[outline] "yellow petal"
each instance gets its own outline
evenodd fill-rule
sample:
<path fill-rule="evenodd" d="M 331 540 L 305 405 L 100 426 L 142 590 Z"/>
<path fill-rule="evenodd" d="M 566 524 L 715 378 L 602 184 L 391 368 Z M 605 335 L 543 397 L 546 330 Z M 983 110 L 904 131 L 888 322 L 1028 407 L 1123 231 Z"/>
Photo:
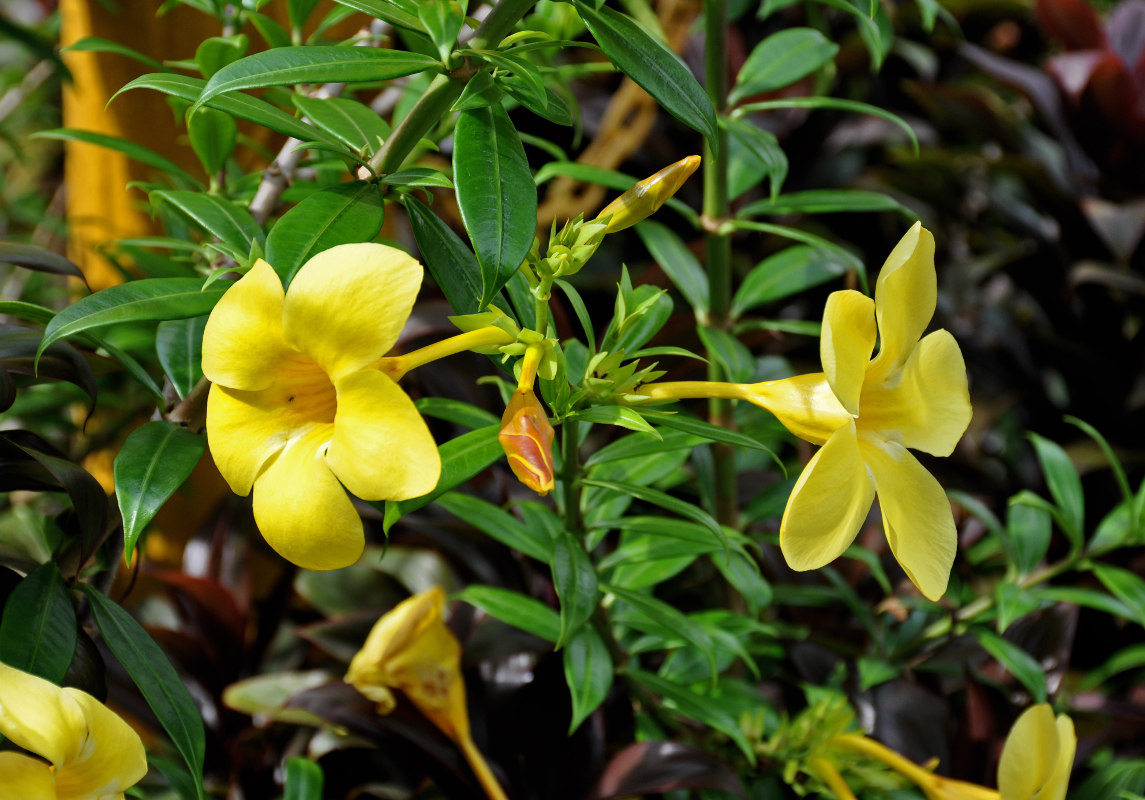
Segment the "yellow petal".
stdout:
<path fill-rule="evenodd" d="M 20 747 L 42 757 L 58 767 L 75 760 L 86 731 L 86 724 L 82 709 L 72 697 L 47 680 L 0 663 L 0 733 Z"/>
<path fill-rule="evenodd" d="M 138 734 L 120 717 L 90 695 L 77 689 L 64 687 L 63 691 L 71 696 L 81 708 L 86 721 L 87 735 L 76 759 L 59 770 L 55 775 L 56 790 L 59 798 L 77 798 L 118 796 L 141 779 L 148 770 L 144 747 Z"/>
<path fill-rule="evenodd" d="M 345 679 L 351 683 L 382 684 L 387 677 L 383 667 L 393 655 L 410 644 L 422 631 L 437 619 L 441 619 L 444 606 L 444 594 L 440 587 L 434 586 L 403 601 L 381 617 L 375 624 L 362 647 L 352 660 Z"/>
<path fill-rule="evenodd" d="M 333 438 L 326 457 L 328 466 L 350 492 L 366 500 L 402 500 L 425 495 L 436 487 L 441 471 L 441 462 L 435 442 L 419 412 L 404 391 L 388 377 L 375 370 L 367 369 L 346 375 L 338 380 L 336 386 L 338 396 Z"/>
<path fill-rule="evenodd" d="M 217 468 L 233 491 L 240 496 L 248 495 L 259 473 L 267 461 L 283 448 L 291 435 L 290 421 L 275 413 L 276 407 L 267 404 L 264 393 L 235 391 L 213 383 L 208 394 L 206 427 L 210 452 Z"/>
<path fill-rule="evenodd" d="M 386 354 L 395 344 L 410 313 L 422 281 L 423 269 L 419 262 L 400 250 L 379 243 L 340 245 L 319 253 L 304 264 L 292 281 L 285 301 L 283 318 L 287 342 L 313 356 L 333 380 L 364 367 Z"/>
<path fill-rule="evenodd" d="M 1029 708 L 1019 716 L 1005 742 L 999 766 L 998 782 L 1002 800 L 1062 800 L 1065 796 L 1076 747 L 1076 738 L 1071 720 L 1065 714 L 1056 719 L 1049 704 L 1038 704 Z"/>
<path fill-rule="evenodd" d="M 856 290 L 834 291 L 828 298 L 824 312 L 820 348 L 824 373 L 836 397 L 847 411 L 855 417 L 860 413 L 860 397 L 867 368 L 877 335 L 873 301 Z"/>
<path fill-rule="evenodd" d="M 3 779 L 0 783 L 0 800 L 57 800 L 51 769 L 47 763 L 23 754 L 10 751 L 0 752 L 0 775 Z"/>
<path fill-rule="evenodd" d="M 813 444 L 824 444 L 835 431 L 853 420 L 852 415 L 840 404 L 822 372 L 745 386 L 740 396 L 772 413 L 791 433 Z"/>
<path fill-rule="evenodd" d="M 819 568 L 841 555 L 855 538 L 870 509 L 875 493 L 875 483 L 861 458 L 853 420 L 848 420 L 812 458 L 797 481 L 782 518 L 780 533 L 781 549 L 789 566 L 800 571 Z"/>
<path fill-rule="evenodd" d="M 863 412 L 860 422 L 861 429 L 878 433 L 882 438 L 898 442 L 907 447 L 939 456 L 950 455 L 971 421 L 972 411 L 968 392 L 966 368 L 959 346 L 949 331 L 941 330 L 927 335 L 917 346 L 899 374 L 901 379 L 893 388 L 877 385 L 868 386 L 863 393 Z"/>
<path fill-rule="evenodd" d="M 315 426 L 292 440 L 264 470 L 255 481 L 253 495 L 254 517 L 260 531 L 270 546 L 286 559 L 299 566 L 313 570 L 337 569 L 355 563 L 364 549 L 364 529 L 360 518 L 342 487 L 326 463 L 325 451 L 333 432 L 332 426 Z"/>
<path fill-rule="evenodd" d="M 956 531 L 949 502 L 937 480 L 901 445 L 864 435 L 859 440 L 863 458 L 873 472 L 884 523 L 884 530 L 892 552 L 910 579 L 927 598 L 937 602 L 946 589 L 957 545 Z"/>
<path fill-rule="evenodd" d="M 930 232 L 916 223 L 898 243 L 884 264 L 876 283 L 875 302 L 878 329 L 881 340 L 879 353 L 868 372 L 870 380 L 881 380 L 903 364 L 930 322 L 936 306 L 937 282 L 934 264 L 934 239 Z"/>
<path fill-rule="evenodd" d="M 214 383 L 236 389 L 257 390 L 271 386 L 277 364 L 291 351 L 285 340 L 283 330 L 283 313 L 284 293 L 280 279 L 268 263 L 260 259 L 253 268 L 226 292 L 212 311 L 204 331 L 202 361 L 204 375 Z"/>

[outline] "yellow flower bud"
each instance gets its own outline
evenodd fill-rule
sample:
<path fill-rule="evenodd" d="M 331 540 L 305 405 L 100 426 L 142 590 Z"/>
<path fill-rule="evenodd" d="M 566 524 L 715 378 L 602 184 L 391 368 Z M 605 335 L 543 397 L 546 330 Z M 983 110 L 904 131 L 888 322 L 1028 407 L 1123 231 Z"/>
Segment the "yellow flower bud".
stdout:
<path fill-rule="evenodd" d="M 657 211 L 683 184 L 697 169 L 701 161 L 700 155 L 692 155 L 672 164 L 634 185 L 602 210 L 596 219 L 601 220 L 608 218 L 606 233 L 613 233 L 631 227 Z"/>
<path fill-rule="evenodd" d="M 553 429 L 543 408 L 530 387 L 514 392 L 503 416 L 499 440 L 508 458 L 508 462 L 513 472 L 523 484 L 541 496 L 546 495 L 554 489 L 554 464 L 552 454 Z"/>

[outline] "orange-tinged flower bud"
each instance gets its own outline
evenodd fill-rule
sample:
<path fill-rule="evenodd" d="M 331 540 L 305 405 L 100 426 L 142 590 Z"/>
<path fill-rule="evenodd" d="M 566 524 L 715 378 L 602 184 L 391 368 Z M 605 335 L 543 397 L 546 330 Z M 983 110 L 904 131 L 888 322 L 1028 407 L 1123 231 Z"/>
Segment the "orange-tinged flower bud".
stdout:
<path fill-rule="evenodd" d="M 601 211 L 597 219 L 609 217 L 606 232 L 612 233 L 631 227 L 657 211 L 667 199 L 674 195 L 688 178 L 693 174 L 700 164 L 701 160 L 700 156 L 692 155 L 672 164 L 649 177 L 637 183 Z"/>
<path fill-rule="evenodd" d="M 499 440 L 507 456 L 510 467 L 520 481 L 542 497 L 554 489 L 554 464 L 552 454 L 553 429 L 543 408 L 530 387 L 514 392 L 503 416 Z"/>

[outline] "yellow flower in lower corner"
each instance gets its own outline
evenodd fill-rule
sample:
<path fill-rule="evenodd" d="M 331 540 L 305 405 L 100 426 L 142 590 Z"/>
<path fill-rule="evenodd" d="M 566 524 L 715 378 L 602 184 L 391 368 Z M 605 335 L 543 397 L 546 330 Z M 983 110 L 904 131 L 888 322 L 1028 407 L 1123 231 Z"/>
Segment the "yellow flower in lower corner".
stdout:
<path fill-rule="evenodd" d="M 62 688 L 44 679 L 0 663 L 0 733 L 16 745 L 40 758 L 12 751 L 0 751 L 0 800 L 110 800 L 124 797 L 124 792 L 148 772 L 145 751 L 139 736 L 118 716 L 89 694 L 74 688 Z"/>
<path fill-rule="evenodd" d="M 740 396 L 772 412 L 794 435 L 821 446 L 795 484 L 781 523 L 781 549 L 789 565 L 796 570 L 816 569 L 839 557 L 854 540 L 877 493 L 890 549 L 909 577 L 925 596 L 936 601 L 945 592 L 956 548 L 956 531 L 948 500 L 940 485 L 907 448 L 941 456 L 949 455 L 968 426 L 972 415 L 963 356 L 953 336 L 943 329 L 922 337 L 937 307 L 933 236 L 917 222 L 892 251 L 877 280 L 874 301 L 857 291 L 836 291 L 829 296 L 823 318 L 821 353 L 824 372 L 742 387 Z M 878 355 L 871 358 L 877 338 L 880 342 Z"/>
<path fill-rule="evenodd" d="M 392 378 L 375 365 L 393 347 L 411 310 L 422 280 L 422 266 L 405 252 L 379 244 L 350 244 L 331 248 L 311 258 L 299 270 L 286 293 L 272 266 L 261 260 L 223 296 L 207 321 L 203 345 L 203 371 L 212 382 L 207 409 L 207 436 L 214 461 L 234 492 L 244 496 L 252 492 L 255 521 L 267 542 L 286 559 L 308 569 L 334 569 L 354 563 L 365 547 L 363 525 L 344 489 L 365 500 L 400 500 L 424 495 L 435 487 L 442 469 L 434 440 L 412 401 Z"/>
<path fill-rule="evenodd" d="M 1065 714 L 1054 716 L 1051 706 L 1043 703 L 1030 707 L 1019 716 L 1005 742 L 999 766 L 998 781 L 1001 800 L 1064 800 L 1074 760 L 1077 740 L 1072 720 Z"/>

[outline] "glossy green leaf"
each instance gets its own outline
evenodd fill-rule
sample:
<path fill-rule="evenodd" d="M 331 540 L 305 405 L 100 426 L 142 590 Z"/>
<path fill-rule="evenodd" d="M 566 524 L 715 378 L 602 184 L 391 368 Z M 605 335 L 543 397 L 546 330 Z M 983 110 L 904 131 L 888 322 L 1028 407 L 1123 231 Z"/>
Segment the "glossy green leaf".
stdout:
<path fill-rule="evenodd" d="M 472 430 L 494 424 L 499 424 L 500 418 L 493 413 L 464 401 L 449 398 L 428 396 L 420 398 L 414 404 L 422 415 L 445 420 Z"/>
<path fill-rule="evenodd" d="M 200 108 L 187 118 L 188 135 L 194 152 L 208 175 L 215 175 L 223 170 L 236 145 L 238 129 L 236 121 L 230 115 L 212 108 Z"/>
<path fill-rule="evenodd" d="M 726 330 L 701 325 L 697 327 L 697 333 L 710 359 L 721 365 L 724 370 L 728 380 L 738 383 L 746 383 L 752 380 L 756 369 L 755 358 L 747 347 Z"/>
<path fill-rule="evenodd" d="M 568 127 L 575 123 L 573 112 L 565 99 L 547 87 L 541 87 L 538 93 L 533 86 L 517 76 L 500 74 L 495 83 L 507 94 L 537 115 L 555 124 Z"/>
<path fill-rule="evenodd" d="M 846 189 L 826 190 L 810 190 L 787 193 L 768 199 L 764 199 L 747 204 L 737 212 L 737 216 L 744 218 L 765 215 L 841 213 L 896 211 L 913 220 L 918 215 L 889 195 L 878 192 Z"/>
<path fill-rule="evenodd" d="M 728 134 L 729 152 L 729 197 L 735 199 L 765 178 L 769 180 L 770 197 L 775 198 L 779 193 L 788 173 L 789 163 L 786 155 L 774 134 L 761 128 L 749 120 L 732 117 L 721 117 L 720 122 Z"/>
<path fill-rule="evenodd" d="M 781 462 L 772 450 L 755 439 L 745 434 L 724 428 L 701 419 L 684 414 L 662 415 L 655 420 L 659 427 L 672 429 L 692 434 L 711 441 L 722 442 L 740 447 L 758 450 L 768 453 L 782 469 Z"/>
<path fill-rule="evenodd" d="M 156 350 L 161 366 L 179 397 L 184 400 L 202 377 L 201 359 L 203 334 L 208 316 L 200 316 L 188 319 L 159 322 L 156 334 Z"/>
<path fill-rule="evenodd" d="M 704 317 L 709 309 L 709 288 L 707 276 L 700 262 L 676 233 L 663 224 L 648 219 L 636 225 L 635 229 L 651 255 L 692 307 L 698 318 Z"/>
<path fill-rule="evenodd" d="M 799 242 L 829 252 L 833 258 L 842 262 L 857 272 L 861 284 L 865 288 L 867 283 L 866 268 L 861 259 L 848 250 L 820 236 L 787 226 L 771 224 L 748 220 L 736 220 L 729 224 L 733 229 L 754 231 L 777 236 Z"/>
<path fill-rule="evenodd" d="M 1003 541 L 1007 554 L 1020 575 L 1025 575 L 1034 570 L 1046 555 L 1050 544 L 1052 532 L 1051 513 L 1043 507 L 1018 502 L 1009 504 L 1007 510 L 1005 532 Z"/>
<path fill-rule="evenodd" d="M 1074 587 L 1039 586 L 1036 591 L 1041 598 L 1055 602 L 1063 602 L 1093 609 L 1132 622 L 1137 622 L 1136 614 L 1122 602 L 1103 591 Z"/>
<path fill-rule="evenodd" d="M 373 154 L 390 134 L 390 125 L 368 106 L 353 99 L 340 97 L 314 98 L 303 95 L 293 95 L 291 99 L 299 110 L 315 125 L 336 138 L 358 154 Z"/>
<path fill-rule="evenodd" d="M 500 104 L 461 112 L 455 129 L 453 161 L 457 200 L 463 221 L 473 243 L 481 270 L 482 293 L 479 307 L 484 308 L 519 268 L 532 244 L 536 227 L 537 199 L 536 190 L 520 138 L 513 124 Z"/>
<path fill-rule="evenodd" d="M 693 504 L 652 488 L 629 483 L 591 479 L 586 479 L 581 482 L 587 486 L 594 486 L 629 495 L 635 498 L 657 506 L 706 527 L 725 548 L 728 544 L 728 539 L 721 527 L 711 515 Z"/>
<path fill-rule="evenodd" d="M 178 319 L 198 316 L 209 313 L 228 286 L 215 284 L 202 290 L 203 278 L 163 278 L 159 279 L 143 279 L 112 287 L 80 299 L 57 314 L 46 327 L 38 352 L 37 357 L 52 343 L 79 332 L 112 324 L 148 320 Z"/>
<path fill-rule="evenodd" d="M 783 88 L 819 69 L 834 58 L 839 49 L 837 45 L 817 30 L 810 28 L 795 27 L 781 30 L 767 37 L 754 48 L 740 69 L 737 79 L 728 100 L 734 105 L 746 97 Z"/>
<path fill-rule="evenodd" d="M 238 60 L 244 56 L 249 48 L 249 38 L 243 34 L 238 34 L 233 36 L 223 37 L 210 37 L 203 40 L 197 47 L 194 59 L 203 77 L 208 79 L 221 69 Z"/>
<path fill-rule="evenodd" d="M 701 626 L 673 606 L 651 595 L 628 590 L 618 586 L 602 584 L 600 590 L 613 594 L 655 625 L 663 635 L 683 641 L 695 648 L 707 661 L 713 686 L 717 680 L 718 674 L 713 642 Z M 625 615 L 626 623 L 639 628 L 639 623 L 634 622 L 630 615 Z"/>
<path fill-rule="evenodd" d="M 799 245 L 786 248 L 762 261 L 747 274 L 735 294 L 732 305 L 733 315 L 738 316 L 752 309 L 799 293 L 845 274 L 850 265 L 842 261 L 832 252 L 805 245 Z"/>
<path fill-rule="evenodd" d="M 381 184 L 407 188 L 436 187 L 440 188 L 453 189 L 453 182 L 447 175 L 439 170 L 428 167 L 409 167 L 381 176 L 380 180 Z"/>
<path fill-rule="evenodd" d="M 454 595 L 455 599 L 463 600 L 504 622 L 552 643 L 556 643 L 560 636 L 560 614 L 540 601 L 513 591 L 496 587 L 473 584 Z"/>
<path fill-rule="evenodd" d="M 156 152 L 127 139 L 100 133 L 66 128 L 44 131 L 33 133 L 31 138 L 41 138 L 88 143 L 122 153 L 135 160 L 170 176 L 186 186 L 199 186 L 199 182 L 175 163 Z"/>
<path fill-rule="evenodd" d="M 191 108 L 196 108 L 219 95 L 242 90 L 310 83 L 381 81 L 413 74 L 437 66 L 437 60 L 418 53 L 369 47 L 331 46 L 298 46 L 270 50 L 248 56 L 221 69 L 207 81 L 202 93 Z"/>
<path fill-rule="evenodd" d="M 1136 574 L 1123 568 L 1105 564 L 1098 564 L 1093 567 L 1093 572 L 1110 593 L 1122 603 L 1131 610 L 1138 624 L 1145 626 L 1145 581 Z"/>
<path fill-rule="evenodd" d="M 621 406 L 611 406 L 604 405 L 589 407 L 574 413 L 571 418 L 593 423 L 613 425 L 631 430 L 658 435 L 653 427 L 639 412 L 632 408 Z"/>
<path fill-rule="evenodd" d="M 215 97 L 204 105 L 267 128 L 278 133 L 305 141 L 321 140 L 333 145 L 339 144 L 337 139 L 311 125 L 305 123 L 266 101 L 242 94 Z M 112 100 L 125 91 L 143 88 L 155 90 L 191 102 L 195 101 L 201 94 L 207 81 L 195 77 L 165 73 L 144 75 L 133 80 L 117 91 Z"/>
<path fill-rule="evenodd" d="M 552 557 L 552 540 L 545 531 L 536 530 L 524 524 L 510 513 L 493 504 L 474 496 L 457 492 L 447 492 L 436 499 L 437 504 L 459 518 L 471 524 L 505 546 L 547 563 Z"/>
<path fill-rule="evenodd" d="M 679 57 L 651 35 L 633 18 L 605 6 L 597 8 L 583 0 L 574 0 L 573 4 L 587 27 L 614 65 L 643 88 L 677 119 L 701 133 L 711 141 L 716 140 L 717 124 L 714 108 L 706 93 Z"/>
<path fill-rule="evenodd" d="M 815 97 L 789 98 L 749 103 L 741 106 L 735 110 L 734 117 L 739 118 L 747 114 L 778 109 L 791 108 L 818 110 L 825 109 L 840 110 L 877 116 L 893 123 L 906 133 L 916 154 L 920 151 L 917 137 L 910 125 L 900 117 L 877 106 L 857 101 L 838 98 L 817 96 Z"/>
<path fill-rule="evenodd" d="M 415 2 L 406 3 L 393 0 L 335 0 L 338 4 L 360 11 L 376 18 L 390 23 L 396 26 L 414 31 L 424 32 L 424 28 L 417 13 Z"/>
<path fill-rule="evenodd" d="M 583 464 L 587 468 L 617 460 L 641 457 L 683 449 L 689 449 L 708 440 L 704 437 L 680 431 L 667 430 L 654 434 L 643 434 L 637 433 L 625 436 L 592 453 Z M 659 417 L 657 423 L 663 420 Z"/>
<path fill-rule="evenodd" d="M 286 770 L 283 800 L 323 800 L 324 774 L 321 766 L 307 758 L 296 756 L 286 760 Z"/>
<path fill-rule="evenodd" d="M 37 271 L 74 277 L 85 280 L 84 275 L 77 265 L 68 259 L 51 251 L 33 245 L 13 242 L 0 242 L 0 262 L 6 263 Z"/>
<path fill-rule="evenodd" d="M 427 495 L 409 500 L 385 502 L 385 507 L 383 527 L 387 533 L 392 525 L 404 515 L 423 507 L 457 486 L 473 477 L 505 454 L 498 439 L 500 427 L 499 423 L 462 434 L 439 446 L 439 452 L 442 464 L 441 476 L 435 489 Z"/>
<path fill-rule="evenodd" d="M 608 648 L 598 632 L 591 626 L 585 626 L 570 639 L 563 653 L 564 670 L 572 701 L 572 717 L 568 731 L 570 737 L 581 724 L 607 697 L 613 683 L 614 667 Z"/>
<path fill-rule="evenodd" d="M 446 60 L 452 51 L 465 20 L 465 12 L 455 0 L 421 0 L 417 5 L 418 17 L 437 49 L 442 61 Z"/>
<path fill-rule="evenodd" d="M 1075 549 L 1080 549 L 1084 532 L 1084 495 L 1079 474 L 1070 457 L 1061 446 L 1050 440 L 1030 432 L 1028 436 L 1034 447 L 1051 495 L 1060 510 L 1059 521 Z"/>
<path fill-rule="evenodd" d="M 100 52 L 113 53 L 127 57 L 144 64 L 154 69 L 160 70 L 164 69 L 163 65 L 158 61 L 148 56 L 130 48 L 119 42 L 96 36 L 87 36 L 61 49 L 61 52 L 73 51 Z"/>
<path fill-rule="evenodd" d="M 1037 702 L 1044 703 L 1047 697 L 1045 673 L 1038 661 L 1017 645 L 985 629 L 974 629 L 973 634 L 985 650 L 1001 664 L 1031 692 Z"/>
<path fill-rule="evenodd" d="M 146 423 L 129 435 L 115 458 L 113 472 L 117 498 L 123 521 L 125 554 L 129 560 L 139 536 L 162 506 L 186 480 L 204 453 L 206 444 L 204 436 L 168 422 L 158 420 Z"/>
<path fill-rule="evenodd" d="M 292 45 L 290 35 L 279 22 L 270 17 L 247 8 L 244 15 L 266 43 L 268 48 L 285 47 Z"/>
<path fill-rule="evenodd" d="M 151 204 L 167 203 L 199 226 L 203 231 L 244 254 L 249 252 L 255 242 L 264 243 L 265 236 L 261 228 L 246 209 L 218 196 L 183 190 L 157 190 L 150 193 Z"/>
<path fill-rule="evenodd" d="M 77 640 L 77 621 L 74 606 L 55 563 L 48 561 L 32 571 L 12 589 L 3 606 L 3 616 L 0 620 L 0 662 L 59 684 L 64 679 L 75 652 Z"/>
<path fill-rule="evenodd" d="M 771 585 L 761 573 L 758 564 L 742 549 L 735 549 L 726 555 L 720 554 L 713 554 L 710 561 L 746 602 L 750 611 L 754 614 L 770 605 L 774 595 Z"/>
<path fill-rule="evenodd" d="M 96 624 L 106 644 L 136 685 L 187 765 L 196 784 L 196 793 L 201 800 L 205 797 L 202 784 L 205 745 L 205 735 L 201 716 L 190 694 L 164 652 L 130 614 L 92 586 L 84 585 L 84 591 L 89 601 Z"/>
<path fill-rule="evenodd" d="M 481 309 L 482 286 L 481 279 L 481 268 L 474 254 L 450 228 L 426 206 L 414 197 L 406 196 L 405 203 L 414 235 L 426 267 L 457 314 L 475 313 Z"/>
<path fill-rule="evenodd" d="M 551 564 L 554 587 L 560 600 L 560 634 L 556 646 L 559 651 L 586 623 L 596 609 L 598 580 L 593 564 L 576 538 L 570 534 L 564 533 L 555 539 Z"/>
<path fill-rule="evenodd" d="M 284 286 L 288 286 L 297 271 L 314 255 L 341 244 L 369 242 L 378 234 L 384 219 L 384 208 L 380 190 L 376 184 L 366 181 L 354 181 L 311 193 L 282 216 L 268 234 L 266 242 L 266 259 L 282 279 Z"/>

